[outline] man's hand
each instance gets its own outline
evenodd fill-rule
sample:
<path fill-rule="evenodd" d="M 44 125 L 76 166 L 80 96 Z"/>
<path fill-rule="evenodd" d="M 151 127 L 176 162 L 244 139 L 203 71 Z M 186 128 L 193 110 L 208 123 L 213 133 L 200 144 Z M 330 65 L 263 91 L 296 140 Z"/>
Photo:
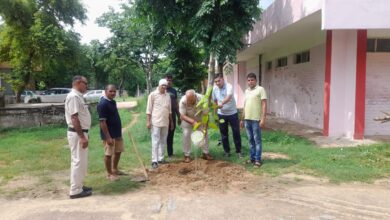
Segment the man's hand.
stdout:
<path fill-rule="evenodd" d="M 243 129 L 244 127 L 244 121 L 242 119 L 240 122 L 240 128 Z"/>
<path fill-rule="evenodd" d="M 221 103 L 219 104 L 218 105 L 218 109 L 221 109 L 223 106 L 223 104 Z"/>
<path fill-rule="evenodd" d="M 88 146 L 88 139 L 84 136 L 80 138 L 80 143 L 83 149 L 86 149 Z"/>
<path fill-rule="evenodd" d="M 106 139 L 106 143 L 111 146 L 115 143 L 114 142 L 112 138 L 110 137 Z"/>
<path fill-rule="evenodd" d="M 265 126 L 265 120 L 263 119 L 264 120 L 260 120 L 259 124 L 260 128 L 264 128 Z"/>
<path fill-rule="evenodd" d="M 174 125 L 172 121 L 170 121 L 169 125 L 169 129 L 172 131 L 174 129 Z"/>
<path fill-rule="evenodd" d="M 148 121 L 146 125 L 148 129 L 151 129 L 151 123 L 149 122 Z"/>
<path fill-rule="evenodd" d="M 193 118 L 192 125 L 193 126 L 195 126 L 198 122 L 194 119 Z"/>

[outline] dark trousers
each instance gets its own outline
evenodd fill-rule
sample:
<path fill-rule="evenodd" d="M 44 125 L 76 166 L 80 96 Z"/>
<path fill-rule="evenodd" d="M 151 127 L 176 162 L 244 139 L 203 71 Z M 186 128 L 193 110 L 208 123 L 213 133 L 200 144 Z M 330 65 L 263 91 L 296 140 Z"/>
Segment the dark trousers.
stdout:
<path fill-rule="evenodd" d="M 168 129 L 167 142 L 167 148 L 168 156 L 172 156 L 173 154 L 173 144 L 174 134 L 176 126 L 176 120 L 174 117 L 173 122 L 173 126 L 174 126 L 173 130 Z"/>
<path fill-rule="evenodd" d="M 236 152 L 237 153 L 241 153 L 241 141 L 239 123 L 238 114 L 236 113 L 232 115 L 222 115 L 218 114 L 219 118 L 220 119 L 224 119 L 224 123 L 219 123 L 219 127 L 221 135 L 223 147 L 225 152 L 230 153 L 229 139 L 228 132 L 228 128 L 229 124 L 230 124 L 233 134 L 233 139 L 235 144 Z"/>

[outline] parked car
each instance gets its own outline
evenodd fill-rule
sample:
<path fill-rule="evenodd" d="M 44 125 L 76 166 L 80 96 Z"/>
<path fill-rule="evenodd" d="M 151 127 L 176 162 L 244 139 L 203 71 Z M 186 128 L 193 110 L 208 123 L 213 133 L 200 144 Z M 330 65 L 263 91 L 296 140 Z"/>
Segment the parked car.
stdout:
<path fill-rule="evenodd" d="M 60 102 L 58 103 L 65 102 L 67 95 L 71 90 L 70 88 L 53 88 L 48 90 L 47 90 L 42 93 L 39 95 L 38 96 L 38 102 L 51 103 Z"/>
<path fill-rule="evenodd" d="M 34 91 L 28 90 L 24 90 L 23 92 L 22 90 L 21 96 L 21 100 L 25 103 L 37 103 L 38 101 L 38 96 Z"/>
<path fill-rule="evenodd" d="M 104 90 L 91 90 L 89 91 L 85 94 L 83 96 L 87 103 L 88 102 L 98 102 L 103 95 L 104 97 Z"/>

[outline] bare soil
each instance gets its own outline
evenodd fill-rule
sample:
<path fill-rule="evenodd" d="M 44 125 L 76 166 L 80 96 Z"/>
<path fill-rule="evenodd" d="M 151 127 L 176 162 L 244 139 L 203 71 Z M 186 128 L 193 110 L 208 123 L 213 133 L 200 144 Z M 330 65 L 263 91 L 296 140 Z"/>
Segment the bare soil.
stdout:
<path fill-rule="evenodd" d="M 301 175 L 292 173 L 276 177 L 252 175 L 240 166 L 223 161 L 210 161 L 198 160 L 191 163 L 176 162 L 160 166 L 156 171 L 150 171 L 150 180 L 137 190 L 119 195 L 94 195 L 84 199 L 70 200 L 67 196 L 67 188 L 50 192 L 43 190 L 45 184 L 37 185 L 25 192 L 24 197 L 13 199 L 0 198 L 0 211 L 2 219 L 50 220 L 55 219 L 172 219 L 390 219 L 390 179 L 380 180 L 373 184 L 358 183 L 338 184 L 331 184 L 327 180 L 306 175 Z M 28 184 L 23 177 L 19 183 L 15 179 L 11 188 Z M 131 175 L 138 175 L 140 171 L 134 171 Z M 129 176 L 121 177 L 131 181 Z"/>

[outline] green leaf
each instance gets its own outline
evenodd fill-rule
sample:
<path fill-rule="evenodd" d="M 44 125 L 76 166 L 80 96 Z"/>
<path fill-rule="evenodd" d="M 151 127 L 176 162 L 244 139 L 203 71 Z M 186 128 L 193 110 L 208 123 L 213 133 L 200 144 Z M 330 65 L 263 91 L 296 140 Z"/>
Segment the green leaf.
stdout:
<path fill-rule="evenodd" d="M 217 130 L 218 128 L 218 127 L 215 123 L 211 122 L 208 124 L 209 128 Z"/>
<path fill-rule="evenodd" d="M 207 124 L 209 117 L 208 115 L 203 115 L 202 118 L 202 122 L 203 124 Z"/>
<path fill-rule="evenodd" d="M 205 102 L 202 107 L 203 107 L 204 110 L 208 109 L 208 105 L 209 107 L 208 102 Z"/>
<path fill-rule="evenodd" d="M 194 125 L 193 129 L 194 131 L 198 129 L 201 124 L 202 123 L 198 122 Z"/>
<path fill-rule="evenodd" d="M 225 121 L 224 119 L 220 119 L 219 122 L 220 123 L 222 124 L 226 122 Z"/>

